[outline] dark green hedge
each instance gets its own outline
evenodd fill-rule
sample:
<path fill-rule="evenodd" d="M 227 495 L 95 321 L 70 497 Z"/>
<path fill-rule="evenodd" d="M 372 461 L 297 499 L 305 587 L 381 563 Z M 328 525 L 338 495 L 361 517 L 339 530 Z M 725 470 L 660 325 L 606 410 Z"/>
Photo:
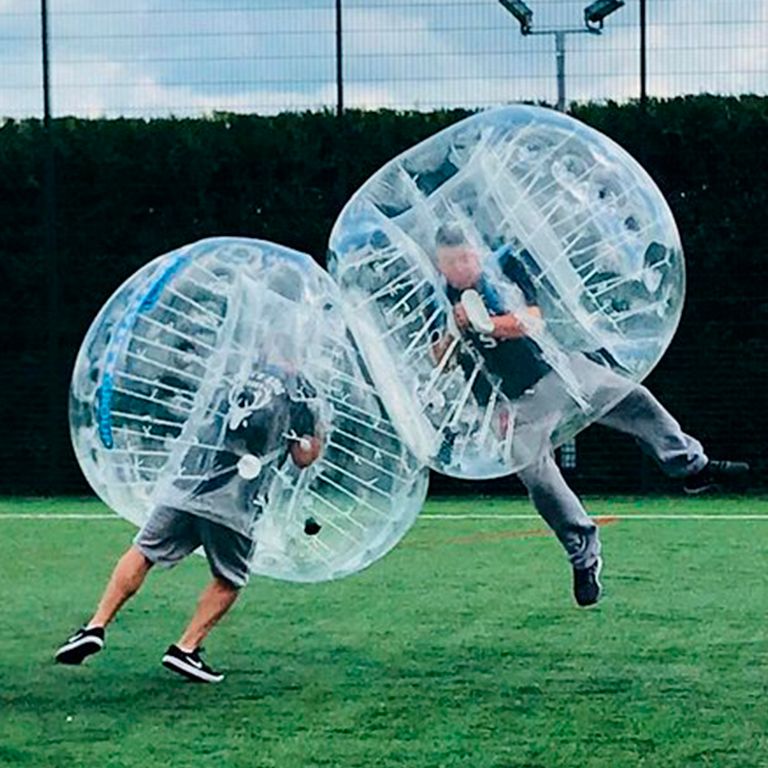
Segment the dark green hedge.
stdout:
<path fill-rule="evenodd" d="M 1 492 L 77 491 L 85 489 L 69 447 L 66 414 L 66 384 L 79 343 L 94 314 L 118 285 L 150 257 L 209 235 L 244 235 L 268 239 L 322 257 L 331 226 L 345 199 L 380 165 L 410 145 L 465 116 L 467 112 L 402 113 L 349 111 L 342 121 L 330 113 L 285 114 L 274 117 L 217 115 L 209 119 L 119 120 L 60 119 L 53 122 L 57 212 L 55 224 L 61 303 L 54 329 L 46 316 L 49 255 L 45 248 L 43 202 L 45 135 L 40 121 L 7 122 L 0 127 L 0 274 L 3 290 L 0 336 L 5 352 L 0 369 L 3 427 Z M 701 96 L 637 105 L 589 105 L 576 108 L 573 114 L 617 140 L 648 169 L 670 201 L 683 237 L 689 268 L 689 302 L 678 337 L 650 383 L 688 429 L 702 436 L 715 454 L 737 453 L 765 465 L 766 375 L 768 300 L 762 274 L 766 259 L 768 98 Z M 581 485 L 588 489 L 629 490 L 657 485 L 658 476 L 639 459 L 635 448 L 591 429 L 580 440 Z M 51 367 L 47 345 L 53 332 L 59 343 L 59 356 Z M 48 407 L 50 391 L 61 408 Z M 437 483 L 445 490 L 456 489 L 455 483 Z"/>

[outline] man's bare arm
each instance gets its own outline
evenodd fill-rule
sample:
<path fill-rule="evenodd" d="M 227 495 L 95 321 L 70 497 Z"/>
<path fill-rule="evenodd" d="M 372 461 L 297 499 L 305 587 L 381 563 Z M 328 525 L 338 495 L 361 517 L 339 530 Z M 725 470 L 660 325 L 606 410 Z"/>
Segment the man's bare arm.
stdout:
<path fill-rule="evenodd" d="M 301 469 L 308 467 L 320 456 L 322 449 L 322 442 L 320 437 L 316 435 L 305 435 L 296 440 L 291 442 L 289 451 L 294 462 Z"/>
<path fill-rule="evenodd" d="M 530 306 L 525 308 L 525 316 L 522 317 L 518 314 L 510 313 L 501 315 L 493 316 L 492 321 L 494 325 L 494 330 L 491 334 L 492 337 L 498 339 L 510 339 L 521 338 L 529 335 L 529 330 L 530 326 L 541 322 L 542 316 L 539 306 Z"/>

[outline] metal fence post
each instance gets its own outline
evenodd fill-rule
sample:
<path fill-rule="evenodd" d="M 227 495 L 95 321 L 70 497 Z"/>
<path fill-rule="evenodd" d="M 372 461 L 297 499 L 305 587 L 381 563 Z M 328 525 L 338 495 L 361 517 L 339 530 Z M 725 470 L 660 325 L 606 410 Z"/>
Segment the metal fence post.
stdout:
<path fill-rule="evenodd" d="M 48 401 L 47 436 L 49 453 L 45 460 L 48 467 L 45 481 L 46 491 L 51 494 L 60 493 L 62 422 L 61 414 L 62 404 L 67 401 L 61 397 L 59 384 L 62 379 L 60 345 L 60 291 L 58 265 L 56 227 L 56 190 L 54 147 L 50 92 L 49 21 L 47 0 L 41 0 L 41 28 L 44 148 L 42 216 L 43 220 L 42 261 L 46 268 L 47 298 L 47 338 L 46 349 L 47 389 Z"/>
<path fill-rule="evenodd" d="M 647 100 L 647 39 L 646 35 L 647 29 L 646 4 L 646 0 L 640 0 L 640 105 L 642 110 L 646 110 Z"/>
<path fill-rule="evenodd" d="M 336 75 L 337 97 L 337 115 L 341 116 L 344 110 L 343 91 L 343 49 L 342 26 L 342 0 L 336 0 Z"/>

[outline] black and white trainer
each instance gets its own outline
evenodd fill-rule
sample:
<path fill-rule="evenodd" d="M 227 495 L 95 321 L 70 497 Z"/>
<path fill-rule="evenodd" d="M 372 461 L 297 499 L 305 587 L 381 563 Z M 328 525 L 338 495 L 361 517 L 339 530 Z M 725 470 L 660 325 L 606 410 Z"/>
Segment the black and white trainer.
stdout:
<path fill-rule="evenodd" d="M 587 607 L 596 604 L 600 599 L 602 592 L 602 585 L 600 581 L 600 575 L 603 564 L 602 558 L 598 556 L 593 564 L 586 568 L 573 568 L 573 589 L 574 597 L 578 605 L 582 607 Z"/>
<path fill-rule="evenodd" d="M 62 664 L 73 665 L 79 665 L 89 656 L 101 651 L 105 644 L 105 631 L 103 627 L 83 627 L 70 637 L 57 651 L 55 655 L 55 661 Z"/>
<path fill-rule="evenodd" d="M 200 657 L 201 649 L 196 649 L 191 652 L 185 652 L 176 645 L 170 645 L 162 659 L 163 666 L 196 682 L 217 683 L 223 681 L 224 675 L 211 669 Z"/>
<path fill-rule="evenodd" d="M 750 464 L 743 462 L 709 460 L 702 470 L 684 479 L 684 492 L 693 495 L 726 490 L 741 491 L 746 487 L 749 478 Z"/>

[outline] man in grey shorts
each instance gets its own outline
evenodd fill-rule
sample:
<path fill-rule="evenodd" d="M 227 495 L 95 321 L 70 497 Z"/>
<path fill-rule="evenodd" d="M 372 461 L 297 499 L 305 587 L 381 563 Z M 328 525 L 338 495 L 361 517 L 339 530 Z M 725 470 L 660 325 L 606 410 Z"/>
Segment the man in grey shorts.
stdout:
<path fill-rule="evenodd" d="M 436 234 L 436 265 L 446 281 L 446 293 L 453 306 L 456 326 L 471 339 L 476 335 L 460 299 L 464 291 L 473 289 L 483 301 L 494 328 L 489 334 L 497 343 L 491 346 L 476 345 L 487 370 L 498 377 L 504 394 L 517 401 L 530 420 L 551 421 L 553 430 L 561 415 L 557 405 L 566 395 L 560 379 L 545 360 L 541 349 L 527 331 L 542 319 L 534 286 L 522 263 L 507 246 L 494 253 L 503 276 L 519 290 L 525 306 L 521 312 L 513 313 L 506 308 L 483 267 L 479 254 L 466 239 L 460 227 L 444 224 Z M 667 476 L 681 479 L 687 493 L 699 493 L 724 486 L 738 486 L 745 481 L 750 468 L 747 463 L 709 460 L 700 442 L 687 434 L 648 389 L 591 360 L 591 354 L 571 353 L 568 360 L 576 377 L 589 393 L 591 402 L 617 403 L 596 422 L 634 437 L 644 451 L 652 457 Z M 546 444 L 540 458 L 517 473 L 537 511 L 551 528 L 565 549 L 573 570 L 573 589 L 576 602 L 582 607 L 597 603 L 601 594 L 600 572 L 602 567 L 601 548 L 597 526 L 587 514 L 581 501 L 566 483 L 555 461 L 552 448 Z M 438 356 L 447 345 L 442 342 L 436 347 Z M 476 390 L 475 395 L 481 401 L 485 393 Z"/>
<path fill-rule="evenodd" d="M 54 659 L 61 664 L 79 664 L 105 646 L 105 629 L 126 601 L 138 591 L 153 565 L 172 567 L 202 546 L 213 578 L 201 594 L 193 617 L 177 642 L 168 648 L 161 661 L 166 668 L 198 682 L 220 682 L 224 675 L 213 670 L 200 656 L 201 642 L 235 602 L 242 587 L 248 582 L 251 556 L 256 545 L 251 529 L 267 503 L 266 494 L 273 470 L 289 458 L 302 470 L 317 460 L 322 449 L 314 412 L 308 405 L 315 395 L 305 380 L 274 369 L 255 372 L 246 382 L 233 386 L 229 393 L 223 446 L 212 459 L 203 447 L 190 449 L 183 462 L 190 474 L 204 480 L 194 480 L 190 487 L 183 487 L 184 472 L 172 484 L 166 498 L 177 503 L 158 504 L 114 569 L 93 618 L 59 647 Z"/>
<path fill-rule="evenodd" d="M 249 578 L 249 565 L 255 545 L 253 540 L 231 528 L 178 508 L 167 506 L 158 506 L 133 540 L 135 545 L 151 562 L 169 567 L 174 566 L 199 547 L 203 547 L 211 572 L 217 577 L 238 588 L 245 586 Z"/>

